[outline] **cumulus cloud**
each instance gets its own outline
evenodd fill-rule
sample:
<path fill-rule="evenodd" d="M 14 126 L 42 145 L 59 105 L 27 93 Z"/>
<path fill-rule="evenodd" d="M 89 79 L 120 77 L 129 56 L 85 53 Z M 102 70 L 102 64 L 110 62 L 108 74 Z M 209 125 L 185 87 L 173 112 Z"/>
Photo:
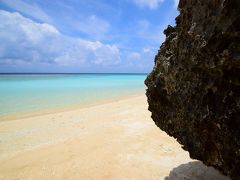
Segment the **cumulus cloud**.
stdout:
<path fill-rule="evenodd" d="M 156 52 L 153 47 L 145 47 L 138 51 L 131 51 L 125 52 L 124 59 L 126 60 L 125 64 L 126 66 L 140 70 L 151 69 L 153 65 L 153 61 L 152 61 Z"/>
<path fill-rule="evenodd" d="M 156 9 L 159 5 L 159 4 L 163 2 L 165 0 L 134 0 L 135 4 L 139 6 L 140 7 L 147 7 L 151 9 Z"/>
<path fill-rule="evenodd" d="M 117 46 L 113 45 L 104 44 L 98 41 L 90 41 L 79 38 L 74 38 L 64 35 L 53 26 L 45 23 L 37 23 L 25 17 L 18 13 L 12 13 L 2 10 L 0 10 L 0 58 L 0 64 L 5 65 L 15 65 L 16 63 L 45 64 L 53 64 L 63 66 L 84 66 L 99 65 L 103 66 L 108 65 L 117 65 L 120 61 L 119 50 Z"/>

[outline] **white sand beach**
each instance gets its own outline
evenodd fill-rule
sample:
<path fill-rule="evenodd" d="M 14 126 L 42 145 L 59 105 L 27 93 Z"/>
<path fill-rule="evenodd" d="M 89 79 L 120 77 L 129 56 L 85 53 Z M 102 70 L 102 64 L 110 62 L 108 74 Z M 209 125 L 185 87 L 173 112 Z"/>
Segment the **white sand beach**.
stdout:
<path fill-rule="evenodd" d="M 158 128 L 151 119 L 150 113 L 147 109 L 147 103 L 145 95 L 141 95 L 136 97 L 129 97 L 121 100 L 74 110 L 21 119 L 17 119 L 6 121 L 0 121 L 0 179 L 19 179 L 42 179 L 46 180 L 61 179 L 141 179 L 227 179 L 212 168 L 204 166 L 201 162 L 193 160 L 189 158 L 188 152 L 182 150 L 181 146 L 172 138 Z"/>

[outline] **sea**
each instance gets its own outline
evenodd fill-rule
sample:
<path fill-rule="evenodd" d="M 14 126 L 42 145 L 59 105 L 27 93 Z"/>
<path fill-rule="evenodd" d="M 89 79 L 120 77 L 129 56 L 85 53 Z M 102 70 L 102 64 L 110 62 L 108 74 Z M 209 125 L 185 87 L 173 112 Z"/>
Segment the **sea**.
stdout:
<path fill-rule="evenodd" d="M 144 81 L 147 75 L 145 74 L 0 74 L 0 120 L 13 119 L 20 118 L 54 112 L 77 108 L 120 99 L 129 96 L 134 96 L 140 94 L 144 94 L 146 88 L 144 84 Z"/>

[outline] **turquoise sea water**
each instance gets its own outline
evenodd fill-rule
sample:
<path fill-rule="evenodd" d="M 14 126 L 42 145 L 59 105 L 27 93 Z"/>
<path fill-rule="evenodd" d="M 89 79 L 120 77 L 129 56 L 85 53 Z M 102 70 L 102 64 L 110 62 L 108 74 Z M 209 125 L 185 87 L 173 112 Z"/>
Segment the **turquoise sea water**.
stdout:
<path fill-rule="evenodd" d="M 20 117 L 27 114 L 36 113 L 47 111 L 50 112 L 55 110 L 59 110 L 67 108 L 71 108 L 86 104 L 93 104 L 98 102 L 135 94 L 145 91 L 144 80 L 147 75 L 131 74 L 2 74 L 0 77 L 0 120 L 10 116 Z"/>

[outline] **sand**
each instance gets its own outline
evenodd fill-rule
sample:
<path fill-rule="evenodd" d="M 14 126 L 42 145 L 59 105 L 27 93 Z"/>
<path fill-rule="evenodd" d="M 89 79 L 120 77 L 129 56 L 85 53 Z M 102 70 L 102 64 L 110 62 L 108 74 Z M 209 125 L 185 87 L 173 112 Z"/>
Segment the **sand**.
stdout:
<path fill-rule="evenodd" d="M 9 179 L 13 180 L 28 179 L 47 179 L 51 180 L 72 179 L 168 179 L 228 179 L 212 168 L 204 166 L 201 162 L 190 159 L 188 152 L 182 150 L 181 146 L 172 138 L 158 128 L 150 118 L 151 114 L 147 109 L 147 101 L 144 95 L 141 96 L 124 98 L 120 100 L 84 108 L 63 112 L 53 113 L 51 114 L 7 121 L 0 121 L 0 179 Z"/>

